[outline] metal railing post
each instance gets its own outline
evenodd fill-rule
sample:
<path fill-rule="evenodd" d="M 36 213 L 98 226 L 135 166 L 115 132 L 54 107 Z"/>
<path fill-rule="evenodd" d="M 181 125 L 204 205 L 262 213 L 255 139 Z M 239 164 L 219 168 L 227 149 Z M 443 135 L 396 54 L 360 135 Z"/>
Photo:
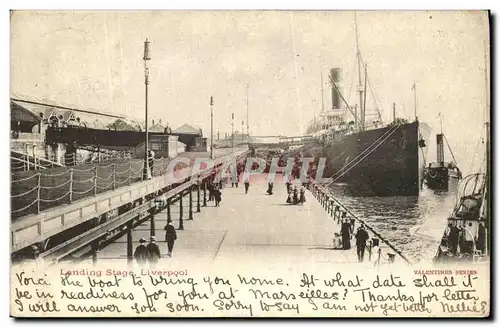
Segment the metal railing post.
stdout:
<path fill-rule="evenodd" d="M 168 198 L 167 201 L 167 223 L 170 222 L 172 222 L 171 215 L 171 198 Z"/>
<path fill-rule="evenodd" d="M 184 229 L 183 222 L 183 192 L 181 191 L 179 195 L 179 205 L 180 209 L 179 222 L 179 226 L 178 230 L 182 230 Z"/>
<path fill-rule="evenodd" d="M 112 179 L 113 177 L 112 181 L 112 185 L 113 191 L 116 187 L 116 164 L 115 162 L 112 166 L 113 170 L 112 175 L 113 173 Z"/>
<path fill-rule="evenodd" d="M 204 187 L 203 188 L 203 207 L 206 207 L 207 205 L 206 193 L 207 185 L 207 180 L 204 180 L 203 183 Z"/>
<path fill-rule="evenodd" d="M 197 186 L 197 211 L 195 212 L 201 212 L 200 205 L 200 191 L 201 185 L 200 181 L 198 181 Z"/>
<path fill-rule="evenodd" d="M 193 190 L 192 185 L 189 189 L 189 209 L 188 220 L 193 220 L 193 214 L 192 193 Z"/>
<path fill-rule="evenodd" d="M 98 195 L 97 194 L 97 166 L 93 168 L 94 172 L 94 196 Z"/>
<path fill-rule="evenodd" d="M 70 175 L 69 192 L 70 192 L 69 195 L 69 203 L 72 203 L 72 197 L 73 189 L 72 191 L 73 185 L 73 176 L 74 172 L 72 167 L 70 170 Z"/>
<path fill-rule="evenodd" d="M 37 213 L 40 213 L 40 202 L 41 184 L 41 173 L 38 173 L 37 186 Z"/>

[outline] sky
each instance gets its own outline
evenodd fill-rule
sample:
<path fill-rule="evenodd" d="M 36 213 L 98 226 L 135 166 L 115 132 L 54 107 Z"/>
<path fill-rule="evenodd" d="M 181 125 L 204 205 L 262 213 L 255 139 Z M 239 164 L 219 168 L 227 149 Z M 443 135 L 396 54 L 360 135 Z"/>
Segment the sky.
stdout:
<path fill-rule="evenodd" d="M 146 38 L 150 39 L 152 60 L 148 62 L 150 77 L 148 106 L 150 119 L 160 119 L 175 128 L 185 123 L 201 127 L 207 137 L 210 132 L 210 96 L 214 97 L 214 133 L 231 132 L 231 113 L 235 114 L 235 129 L 241 130 L 241 121 L 246 121 L 246 89 L 248 84 L 249 123 L 250 133 L 254 135 L 300 135 L 305 133 L 307 122 L 321 111 L 321 74 L 323 74 L 325 108 L 332 106 L 327 76 L 329 68 L 340 67 L 343 71 L 342 92 L 351 105 L 358 102 L 351 83 L 355 77 L 356 39 L 353 11 L 157 11 L 142 12 L 120 11 L 51 11 L 16 11 L 11 17 L 11 92 L 51 100 L 62 104 L 143 119 L 145 105 L 143 45 Z M 391 121 L 393 101 L 399 116 L 413 120 L 415 103 L 411 87 L 415 81 L 417 88 L 417 116 L 433 128 L 435 134 L 440 130 L 439 111 L 443 116 L 443 129 L 459 162 L 471 160 L 487 119 L 486 108 L 485 56 L 490 47 L 487 12 L 457 11 L 357 11 L 360 52 L 367 64 L 368 76 L 378 98 L 379 107 L 386 122 Z M 371 92 L 366 106 L 374 108 Z"/>

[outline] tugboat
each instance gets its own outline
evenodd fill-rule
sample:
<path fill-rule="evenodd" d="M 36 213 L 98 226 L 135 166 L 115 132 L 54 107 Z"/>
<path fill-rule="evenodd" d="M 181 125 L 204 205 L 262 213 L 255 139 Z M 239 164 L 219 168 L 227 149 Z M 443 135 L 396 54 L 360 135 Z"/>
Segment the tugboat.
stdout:
<path fill-rule="evenodd" d="M 428 167 L 425 168 L 424 175 L 424 180 L 426 184 L 430 189 L 448 191 L 449 189 L 451 179 L 460 180 L 462 176 L 460 169 L 457 167 L 456 160 L 452 162 L 445 162 L 444 153 L 444 146 L 443 141 L 446 140 L 445 135 L 442 133 L 436 135 L 437 151 L 437 161 L 435 162 L 429 163 Z M 454 158 L 453 152 L 451 152 L 451 147 L 449 149 L 453 157 Z"/>

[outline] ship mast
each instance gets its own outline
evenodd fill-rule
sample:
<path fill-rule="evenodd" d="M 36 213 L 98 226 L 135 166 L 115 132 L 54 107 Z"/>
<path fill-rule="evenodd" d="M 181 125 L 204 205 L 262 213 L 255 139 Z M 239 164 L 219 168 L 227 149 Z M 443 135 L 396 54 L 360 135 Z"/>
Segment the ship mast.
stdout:
<path fill-rule="evenodd" d="M 355 11 L 355 21 L 356 43 L 356 50 L 357 50 L 356 54 L 357 58 L 358 74 L 358 86 L 357 90 L 359 94 L 359 104 L 361 116 L 360 129 L 364 131 L 365 123 L 365 109 L 363 105 L 363 97 L 364 89 L 362 84 L 361 59 L 361 55 L 359 47 L 359 37 L 358 35 L 357 16 Z M 355 117 L 355 120 L 357 120 L 357 117 Z"/>
<path fill-rule="evenodd" d="M 490 124 L 488 120 L 485 124 L 486 130 L 486 165 L 485 188 L 485 192 L 483 204 L 484 208 L 483 212 L 485 213 L 486 226 L 486 245 L 485 252 L 486 254 L 490 253 L 491 245 L 490 241 L 492 237 L 487 235 L 492 233 L 491 226 L 491 221 L 490 202 L 491 204 L 490 181 L 491 167 L 490 162 L 491 158 L 490 147 Z M 489 94 L 488 71 L 487 46 L 485 41 L 485 52 L 484 56 L 485 62 L 485 83 L 486 107 L 485 114 L 488 115 L 490 105 L 489 100 Z"/>

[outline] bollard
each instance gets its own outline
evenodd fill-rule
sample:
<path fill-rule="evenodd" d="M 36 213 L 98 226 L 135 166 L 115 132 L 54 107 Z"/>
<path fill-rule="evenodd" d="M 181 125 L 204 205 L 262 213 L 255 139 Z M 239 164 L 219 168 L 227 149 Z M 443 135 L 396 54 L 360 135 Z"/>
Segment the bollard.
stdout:
<path fill-rule="evenodd" d="M 179 197 L 180 217 L 179 215 L 179 225 L 178 230 L 182 230 L 184 229 L 183 222 L 183 195 L 181 190 Z"/>

